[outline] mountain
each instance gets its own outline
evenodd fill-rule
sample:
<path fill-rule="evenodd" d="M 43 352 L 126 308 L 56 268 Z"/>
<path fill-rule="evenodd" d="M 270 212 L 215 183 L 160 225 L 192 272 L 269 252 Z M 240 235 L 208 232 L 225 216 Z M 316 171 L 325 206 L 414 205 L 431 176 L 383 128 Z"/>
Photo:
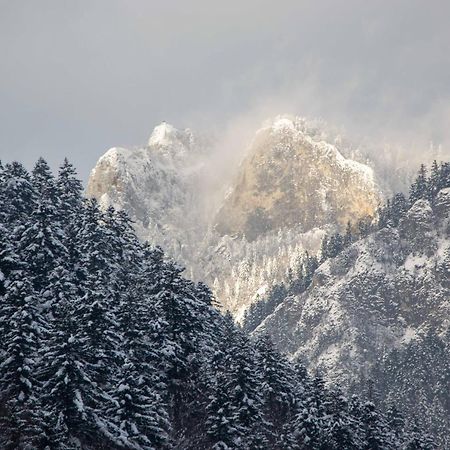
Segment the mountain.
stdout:
<path fill-rule="evenodd" d="M 224 307 L 240 319 L 248 306 L 259 298 L 272 284 L 285 280 L 290 271 L 295 271 L 305 251 L 316 254 L 325 231 L 344 228 L 348 220 L 355 222 L 367 216 L 373 216 L 382 197 L 372 168 L 342 155 L 346 146 L 338 139 L 331 139 L 320 129 L 299 117 L 279 116 L 257 131 L 252 143 L 243 153 L 242 163 L 234 169 L 234 176 L 214 190 L 205 188 L 204 178 L 220 178 L 221 167 L 211 165 L 214 148 L 213 142 L 197 138 L 190 130 L 181 131 L 166 123 L 156 126 L 146 147 L 133 149 L 112 149 L 100 158 L 89 179 L 87 195 L 98 199 L 103 207 L 112 206 L 126 210 L 135 222 L 139 236 L 163 247 L 167 254 L 185 265 L 190 277 L 208 282 Z"/>
<path fill-rule="evenodd" d="M 278 348 L 301 360 L 312 370 L 322 373 L 329 382 L 344 384 L 350 392 L 363 392 L 370 383 L 384 409 L 395 403 L 411 418 L 420 417 L 429 429 L 441 437 L 443 448 L 448 448 L 449 417 L 450 355 L 450 187 L 428 194 L 431 188 L 426 188 L 421 196 L 403 211 L 396 205 L 392 206 L 383 226 L 378 230 L 350 245 L 334 257 L 326 260 L 317 268 L 307 289 L 300 294 L 287 296 L 253 333 L 270 333 Z M 413 199 L 414 186 L 420 186 L 420 177 L 411 190 Z M 429 184 L 433 185 L 431 176 Z"/>
<path fill-rule="evenodd" d="M 164 122 L 155 127 L 149 138 L 146 146 L 134 148 L 111 148 L 98 161 L 89 178 L 87 189 L 87 196 L 96 198 L 101 206 L 105 209 L 110 206 L 126 211 L 134 221 L 136 230 L 141 239 L 147 240 L 153 244 L 162 246 L 172 256 L 187 265 L 193 252 L 190 248 L 190 244 L 195 244 L 198 232 L 204 233 L 203 224 L 204 207 L 197 195 L 204 168 L 206 139 L 196 136 L 188 129 L 180 131 L 168 123 Z"/>
<path fill-rule="evenodd" d="M 250 310 L 255 337 L 268 332 L 278 349 L 303 362 L 313 372 L 321 372 L 328 382 L 342 386 L 349 392 L 365 392 L 387 412 L 396 403 L 411 420 L 416 417 L 441 440 L 445 449 L 450 412 L 447 392 L 450 385 L 449 362 L 449 271 L 450 267 L 448 165 L 434 165 L 428 177 L 424 167 L 411 187 L 409 199 L 398 193 L 381 209 L 380 183 L 370 166 L 351 158 L 353 150 L 337 138 L 333 138 L 301 118 L 280 116 L 265 124 L 256 134 L 229 184 L 221 186 L 226 195 L 206 214 L 209 199 L 204 197 L 201 208 L 198 200 L 203 194 L 200 179 L 213 168 L 199 165 L 209 150 L 178 146 L 177 132 L 151 134 L 158 137 L 135 154 L 140 168 L 143 154 L 151 161 L 159 159 L 160 146 L 153 144 L 164 134 L 164 144 L 182 159 L 191 153 L 193 162 L 168 165 L 174 181 L 162 175 L 155 198 L 166 193 L 176 207 L 165 212 L 157 201 L 163 235 L 138 219 L 137 228 L 142 236 L 167 246 L 169 256 L 175 257 L 188 267 L 189 276 L 208 282 L 221 305 L 246 326 Z M 133 181 L 133 174 L 139 174 L 129 161 L 124 160 L 119 178 L 124 181 L 123 193 L 130 184 L 144 200 L 146 216 L 154 217 L 147 187 Z M 114 188 L 106 184 L 94 192 L 99 201 Z M 102 176 L 101 159 L 89 181 Z M 126 196 L 119 206 L 133 213 Z M 322 264 L 313 258 L 321 250 Z M 189 195 L 177 197 L 179 191 Z"/>

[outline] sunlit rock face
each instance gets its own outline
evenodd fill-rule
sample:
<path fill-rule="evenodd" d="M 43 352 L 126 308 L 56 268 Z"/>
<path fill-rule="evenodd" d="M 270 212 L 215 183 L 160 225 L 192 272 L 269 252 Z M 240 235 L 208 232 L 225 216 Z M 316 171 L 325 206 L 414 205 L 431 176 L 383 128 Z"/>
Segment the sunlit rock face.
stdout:
<path fill-rule="evenodd" d="M 283 116 L 271 121 L 257 132 L 250 146 L 242 151 L 242 163 L 234 168 L 234 177 L 213 192 L 205 187 L 204 178 L 220 178 L 222 167 L 211 166 L 212 143 L 188 130 L 180 130 L 164 122 L 154 128 L 146 146 L 131 149 L 112 148 L 101 157 L 92 171 L 87 190 L 88 196 L 97 198 L 102 207 L 113 206 L 129 213 L 141 238 L 164 248 L 167 254 L 185 266 L 190 277 L 208 282 L 221 304 L 239 319 L 250 303 L 257 300 L 273 283 L 283 281 L 290 270 L 294 270 L 303 251 L 314 253 L 318 250 L 324 231 L 344 227 L 348 220 L 355 222 L 361 217 L 372 216 L 381 197 L 371 168 L 342 155 L 342 145 L 326 136 L 302 118 Z"/>
<path fill-rule="evenodd" d="M 324 140 L 317 130 L 310 128 L 303 119 L 297 118 L 279 117 L 267 126 L 259 130 L 240 169 L 234 184 L 216 218 L 218 232 L 222 235 L 245 235 L 250 241 L 265 233 L 285 228 L 299 227 L 301 231 L 306 232 L 316 227 L 322 227 L 328 224 L 336 224 L 342 228 L 349 220 L 353 221 L 365 216 L 373 216 L 380 201 L 380 196 L 372 169 L 365 165 L 345 158 L 334 145 Z"/>

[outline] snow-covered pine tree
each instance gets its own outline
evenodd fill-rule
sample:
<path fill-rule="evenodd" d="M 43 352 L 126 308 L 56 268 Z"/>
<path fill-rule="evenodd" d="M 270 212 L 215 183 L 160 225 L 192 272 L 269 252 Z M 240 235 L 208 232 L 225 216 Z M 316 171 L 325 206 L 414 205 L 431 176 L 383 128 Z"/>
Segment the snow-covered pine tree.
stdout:
<path fill-rule="evenodd" d="M 204 326 L 201 311 L 207 306 L 201 301 L 195 297 L 195 287 L 193 283 L 189 283 L 181 277 L 182 268 L 170 262 L 165 262 L 162 266 L 152 290 L 156 303 L 160 306 L 164 320 L 166 339 L 162 353 L 164 357 L 166 384 L 171 406 L 171 415 L 175 430 L 180 430 L 186 427 L 190 422 L 188 406 L 196 395 L 195 388 L 192 384 L 192 380 L 200 368 L 199 359 L 200 344 L 204 335 Z"/>
<path fill-rule="evenodd" d="M 419 170 L 416 178 L 410 188 L 409 197 L 409 202 L 412 206 L 416 201 L 420 199 L 424 199 L 428 198 L 429 192 L 429 188 L 428 181 L 426 165 L 422 164 Z"/>
<path fill-rule="evenodd" d="M 89 347 L 87 338 L 82 334 L 82 329 L 75 313 L 76 303 L 75 298 L 70 298 L 73 294 L 70 281 L 64 281 L 61 277 L 61 285 L 62 291 L 58 294 L 60 298 L 58 304 L 57 312 L 45 340 L 45 345 L 41 350 L 42 367 L 40 373 L 42 384 L 42 390 L 41 401 L 45 418 L 47 439 L 50 448 L 73 449 L 80 443 L 92 443 L 105 441 L 106 436 L 99 431 L 99 423 L 103 424 L 97 413 L 99 402 L 103 397 L 98 391 L 97 383 L 92 379 L 89 362 L 89 354 L 96 350 Z M 59 288 L 54 289 L 55 294 Z"/>
<path fill-rule="evenodd" d="M 38 299 L 30 279 L 26 263 L 20 261 L 17 255 L 11 256 L 14 262 L 5 282 L 6 293 L 2 297 L 0 304 L 0 334 L 2 342 L 2 350 L 0 368 L 0 402 L 1 406 L 0 417 L 0 447 L 6 449 L 24 448 L 28 445 L 38 445 L 42 431 L 38 401 L 40 387 L 36 377 L 36 372 L 38 367 L 37 354 L 42 333 L 43 319 L 40 313 Z"/>
<path fill-rule="evenodd" d="M 116 227 L 110 226 L 117 231 L 121 230 L 122 242 L 122 264 L 119 274 L 121 294 L 118 316 L 118 331 L 121 336 L 121 351 L 119 355 L 119 366 L 115 375 L 115 383 L 110 394 L 114 401 L 107 412 L 113 419 L 113 435 L 116 440 L 127 448 L 162 449 L 170 447 L 170 434 L 171 428 L 166 399 L 166 389 L 161 377 L 162 357 L 158 353 L 153 336 L 162 329 L 160 321 L 161 311 L 147 291 L 145 263 L 143 260 L 144 250 L 133 235 L 128 217 L 121 213 L 115 215 Z M 156 270 L 152 275 L 156 277 Z"/>
<path fill-rule="evenodd" d="M 391 206 L 391 218 L 394 226 L 398 226 L 400 221 L 405 215 L 408 210 L 408 201 L 403 193 L 396 193 L 392 199 Z"/>
<path fill-rule="evenodd" d="M 286 432 L 286 425 L 292 420 L 295 413 L 295 406 L 296 401 L 295 388 L 293 384 L 294 377 L 294 373 L 287 360 L 275 350 L 273 343 L 268 335 L 262 334 L 256 341 L 257 368 L 261 378 L 261 390 L 263 397 L 263 402 L 261 408 L 265 423 L 267 445 L 271 448 L 275 448 L 282 447 Z"/>
<path fill-rule="evenodd" d="M 81 182 L 76 177 L 77 173 L 72 164 L 65 158 L 59 169 L 56 185 L 58 198 L 58 218 L 65 233 L 73 234 L 73 229 L 80 218 L 82 207 L 82 197 L 83 187 Z"/>
<path fill-rule="evenodd" d="M 47 162 L 42 157 L 39 158 L 34 167 L 31 174 L 31 180 L 34 188 L 39 198 L 51 205 L 48 209 L 48 214 L 52 214 L 52 218 L 54 217 L 54 213 L 58 202 L 58 192 L 55 178 Z"/>
<path fill-rule="evenodd" d="M 328 391 L 325 400 L 326 414 L 323 420 L 325 428 L 324 431 L 326 437 L 322 446 L 326 448 L 358 449 L 362 447 L 363 443 L 360 423 L 349 413 L 349 404 L 347 399 L 338 388 L 333 390 Z"/>
<path fill-rule="evenodd" d="M 6 291 L 6 286 L 5 284 L 11 272 L 15 267 L 17 263 L 17 257 L 14 253 L 14 249 L 13 244 L 10 240 L 10 234 L 7 229 L 3 222 L 0 222 L 0 296 L 4 295 Z"/>
<path fill-rule="evenodd" d="M 53 207 L 48 201 L 38 198 L 33 212 L 24 226 L 16 228 L 13 238 L 17 243 L 18 252 L 28 265 L 29 272 L 33 286 L 37 293 L 41 295 L 42 307 L 48 307 L 44 304 L 47 300 L 52 301 L 46 297 L 46 290 L 48 283 L 48 277 L 51 271 L 60 264 L 61 260 L 66 253 L 66 250 L 62 242 L 62 232 L 57 221 L 52 219 L 52 213 Z"/>
<path fill-rule="evenodd" d="M 141 366 L 140 362 L 135 357 L 133 361 L 125 359 L 118 373 L 118 383 L 114 397 L 117 406 L 110 410 L 110 418 L 114 424 L 110 431 L 111 437 L 118 446 L 130 449 L 152 450 L 157 449 L 167 449 L 171 447 L 169 435 L 170 423 L 166 405 L 163 399 L 156 391 L 153 385 L 149 384 L 145 376 L 148 369 Z"/>
<path fill-rule="evenodd" d="M 428 182 L 428 200 L 433 201 L 435 197 L 441 188 L 440 183 L 441 179 L 439 163 L 435 160 L 431 163 L 430 172 Z"/>
<path fill-rule="evenodd" d="M 118 344 L 118 336 L 116 330 L 117 319 L 116 315 L 119 307 L 120 289 L 117 277 L 120 262 L 117 256 L 121 243 L 119 238 L 114 239 L 104 222 L 104 215 L 100 210 L 95 200 L 88 200 L 86 204 L 77 238 L 80 254 L 79 286 L 82 293 L 77 300 L 76 314 L 79 322 L 82 326 L 84 335 L 90 348 L 95 349 L 89 353 L 90 377 L 103 388 L 107 389 L 109 377 L 113 371 L 117 362 L 115 354 Z"/>
<path fill-rule="evenodd" d="M 31 179 L 29 174 L 23 166 L 23 165 L 17 162 L 13 162 L 6 165 L 3 170 L 0 188 L 0 198 L 2 206 L 3 224 L 8 230 L 12 231 L 15 225 L 24 223 L 34 210 L 35 192 L 31 183 Z"/>
<path fill-rule="evenodd" d="M 211 439 L 211 446 L 220 449 L 225 448 L 220 442 L 233 442 L 234 448 L 243 448 L 262 449 L 267 448 L 267 442 L 265 434 L 267 427 L 264 420 L 262 410 L 263 400 L 261 392 L 261 378 L 260 373 L 257 369 L 256 355 L 247 337 L 233 325 L 229 317 L 226 322 L 226 329 L 221 348 L 220 370 L 224 372 L 217 377 L 216 389 L 213 393 L 208 407 L 207 432 Z M 220 421 L 230 422 L 231 426 L 220 426 Z M 224 416 L 224 411 L 228 411 L 229 417 Z M 232 433 L 226 437 L 225 432 Z"/>

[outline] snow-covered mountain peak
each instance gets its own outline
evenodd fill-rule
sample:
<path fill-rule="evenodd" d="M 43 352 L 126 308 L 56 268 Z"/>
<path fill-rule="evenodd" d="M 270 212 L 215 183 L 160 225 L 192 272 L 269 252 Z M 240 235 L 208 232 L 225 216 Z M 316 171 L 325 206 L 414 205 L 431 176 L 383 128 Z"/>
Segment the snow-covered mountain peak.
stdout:
<path fill-rule="evenodd" d="M 322 120 L 311 120 L 301 116 L 297 116 L 289 114 L 281 114 L 265 121 L 262 127 L 257 133 L 269 131 L 272 135 L 277 135 L 288 134 L 297 138 L 308 136 L 316 141 L 324 140 L 329 141 L 333 138 L 327 130 L 327 125 Z"/>
<path fill-rule="evenodd" d="M 274 120 L 271 126 L 272 130 L 275 132 L 279 132 L 294 131 L 295 129 L 295 121 L 296 120 L 291 117 L 286 115 L 281 115 L 283 116 L 277 116 Z"/>
<path fill-rule="evenodd" d="M 178 151 L 186 151 L 193 145 L 193 137 L 192 133 L 189 129 L 181 130 L 164 121 L 155 127 L 148 141 L 148 147 L 168 149 L 169 148 Z"/>
<path fill-rule="evenodd" d="M 159 145 L 165 145 L 172 142 L 178 131 L 174 126 L 164 121 L 158 125 L 154 128 L 150 137 L 148 141 L 148 146 Z"/>

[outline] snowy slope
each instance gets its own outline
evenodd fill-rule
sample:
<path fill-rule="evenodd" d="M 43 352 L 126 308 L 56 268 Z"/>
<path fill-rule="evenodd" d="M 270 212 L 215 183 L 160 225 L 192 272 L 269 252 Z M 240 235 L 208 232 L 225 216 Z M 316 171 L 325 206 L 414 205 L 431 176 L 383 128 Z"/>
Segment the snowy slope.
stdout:
<path fill-rule="evenodd" d="M 257 328 L 256 333 L 269 332 L 279 348 L 294 357 L 307 361 L 311 370 L 323 372 L 330 382 L 344 382 L 351 390 L 371 377 L 377 382 L 386 402 L 394 399 L 404 405 L 411 415 L 425 416 L 431 425 L 448 429 L 449 424 L 442 418 L 449 417 L 448 398 L 435 394 L 442 388 L 448 393 L 450 382 L 449 360 L 450 290 L 450 188 L 440 192 L 434 205 L 425 200 L 418 200 L 396 228 L 385 228 L 353 244 L 336 257 L 325 261 L 316 272 L 309 290 L 298 296 L 289 297 Z M 430 334 L 443 345 L 443 349 L 432 365 L 427 365 L 425 378 L 402 372 L 407 370 L 404 366 L 396 367 L 394 363 L 414 345 L 423 348 Z M 386 360 L 394 359 L 388 364 L 395 368 L 390 382 L 386 387 Z M 434 367 L 448 367 L 434 379 L 432 371 Z M 418 364 L 413 364 L 410 371 L 418 371 Z M 405 398 L 405 392 L 409 392 L 410 398 Z"/>

